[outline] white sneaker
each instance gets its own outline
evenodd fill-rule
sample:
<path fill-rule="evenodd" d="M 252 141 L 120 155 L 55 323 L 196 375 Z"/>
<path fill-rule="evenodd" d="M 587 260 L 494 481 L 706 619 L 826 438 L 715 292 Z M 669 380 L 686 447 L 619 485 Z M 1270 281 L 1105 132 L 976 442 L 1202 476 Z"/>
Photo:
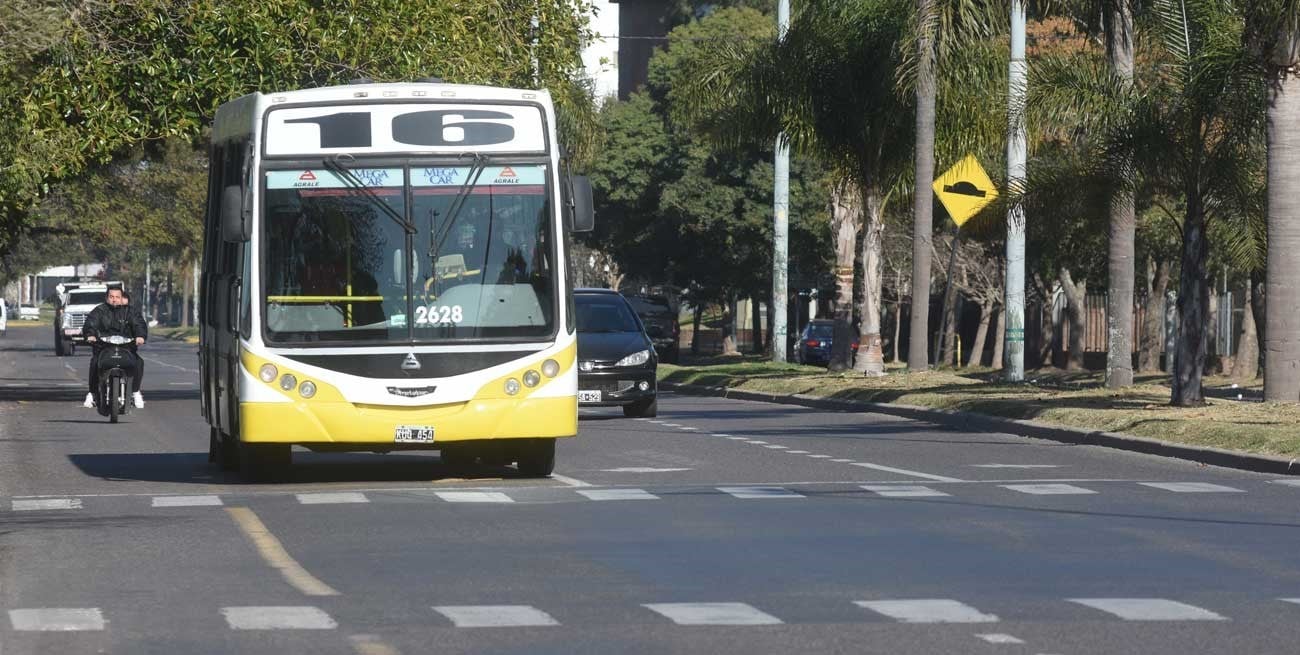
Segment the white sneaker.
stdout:
<path fill-rule="evenodd" d="M 138 409 L 142 409 L 144 406 L 144 400 L 141 392 L 137 391 L 133 393 L 133 406 Z"/>
<path fill-rule="evenodd" d="M 94 397 L 92 393 L 87 393 L 86 397 L 83 403 L 83 407 L 88 408 L 95 408 Z"/>

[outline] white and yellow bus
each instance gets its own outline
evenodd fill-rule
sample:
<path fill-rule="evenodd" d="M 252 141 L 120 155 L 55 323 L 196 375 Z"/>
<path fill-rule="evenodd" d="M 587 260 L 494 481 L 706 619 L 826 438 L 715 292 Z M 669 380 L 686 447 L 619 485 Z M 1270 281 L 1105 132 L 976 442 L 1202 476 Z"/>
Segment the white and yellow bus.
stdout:
<path fill-rule="evenodd" d="M 254 479 L 272 479 L 289 465 L 294 444 L 316 451 L 376 451 L 436 448 L 451 467 L 516 464 L 524 475 L 547 476 L 554 468 L 555 440 L 577 435 L 576 338 L 567 250 L 572 232 L 592 229 L 591 189 L 585 178 L 569 175 L 557 144 L 554 110 L 547 91 L 429 83 L 361 84 L 242 96 L 219 107 L 212 129 L 201 299 L 202 412 L 210 426 L 210 460 Z"/>

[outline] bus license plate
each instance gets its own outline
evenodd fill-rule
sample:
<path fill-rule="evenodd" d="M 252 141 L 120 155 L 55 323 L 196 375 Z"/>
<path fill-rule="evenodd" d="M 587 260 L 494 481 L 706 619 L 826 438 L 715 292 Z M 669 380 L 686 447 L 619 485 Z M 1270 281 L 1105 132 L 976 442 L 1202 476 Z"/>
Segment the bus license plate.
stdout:
<path fill-rule="evenodd" d="M 602 391 L 598 390 L 591 391 L 578 391 L 578 399 L 580 403 L 595 402 L 602 402 Z"/>
<path fill-rule="evenodd" d="M 434 443 L 434 428 L 430 426 L 396 426 L 394 439 L 395 443 Z"/>

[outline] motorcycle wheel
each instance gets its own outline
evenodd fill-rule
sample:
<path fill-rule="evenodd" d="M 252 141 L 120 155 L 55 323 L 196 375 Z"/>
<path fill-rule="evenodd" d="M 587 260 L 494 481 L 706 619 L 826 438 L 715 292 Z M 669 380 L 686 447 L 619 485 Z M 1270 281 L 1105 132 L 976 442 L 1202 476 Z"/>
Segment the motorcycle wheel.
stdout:
<path fill-rule="evenodd" d="M 109 398 L 108 400 L 110 423 L 117 423 L 119 416 L 119 392 L 120 386 L 117 380 L 111 380 L 109 386 Z"/>

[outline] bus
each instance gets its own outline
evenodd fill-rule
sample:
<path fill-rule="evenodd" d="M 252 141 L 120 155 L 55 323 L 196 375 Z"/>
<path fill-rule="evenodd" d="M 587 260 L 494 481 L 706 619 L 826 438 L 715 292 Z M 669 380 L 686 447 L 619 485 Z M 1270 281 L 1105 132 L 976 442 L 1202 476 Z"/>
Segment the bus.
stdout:
<path fill-rule="evenodd" d="M 554 469 L 556 440 L 577 434 L 577 355 L 569 251 L 571 236 L 593 228 L 592 191 L 588 178 L 571 174 L 557 139 L 555 112 L 548 91 L 450 84 L 429 79 L 410 83 L 358 83 L 239 97 L 218 107 L 212 127 L 200 299 L 201 413 L 210 426 L 209 460 L 252 480 L 275 481 L 289 468 L 294 445 L 318 452 L 437 450 L 450 468 L 516 465 L 524 476 L 548 477 Z"/>

